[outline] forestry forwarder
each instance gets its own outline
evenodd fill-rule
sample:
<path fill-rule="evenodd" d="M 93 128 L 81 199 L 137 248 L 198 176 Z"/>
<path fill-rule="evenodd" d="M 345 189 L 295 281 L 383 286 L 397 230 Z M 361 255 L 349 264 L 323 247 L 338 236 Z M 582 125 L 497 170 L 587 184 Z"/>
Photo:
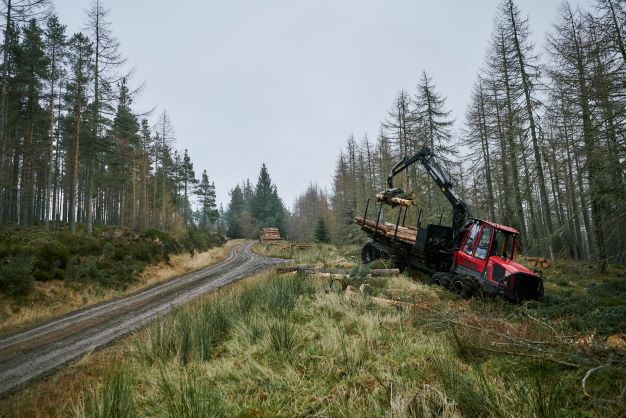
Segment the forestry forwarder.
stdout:
<path fill-rule="evenodd" d="M 540 300 L 543 296 L 543 284 L 540 272 L 530 270 L 514 261 L 520 231 L 513 228 L 484 220 L 473 218 L 468 206 L 454 191 L 451 182 L 445 175 L 431 150 L 425 146 L 411 157 L 406 157 L 393 167 L 388 177 L 388 191 L 377 196 L 378 201 L 400 208 L 396 224 L 380 223 L 382 204 L 380 205 L 375 223 L 366 219 L 369 201 L 366 206 L 364 218 L 355 220 L 372 239 L 365 244 L 362 250 L 363 263 L 367 263 L 380 258 L 393 260 L 401 268 L 410 266 L 430 273 L 429 283 L 443 286 L 462 297 L 467 298 L 477 293 L 500 295 L 511 301 L 517 302 L 529 299 Z M 408 209 L 413 203 L 402 190 L 392 186 L 394 177 L 416 162 L 421 163 L 451 204 L 453 209 L 452 227 L 431 224 L 421 227 L 422 212 L 420 208 L 416 229 L 399 226 L 403 208 L 405 220 Z M 406 237 L 409 231 L 415 234 L 414 242 Z"/>

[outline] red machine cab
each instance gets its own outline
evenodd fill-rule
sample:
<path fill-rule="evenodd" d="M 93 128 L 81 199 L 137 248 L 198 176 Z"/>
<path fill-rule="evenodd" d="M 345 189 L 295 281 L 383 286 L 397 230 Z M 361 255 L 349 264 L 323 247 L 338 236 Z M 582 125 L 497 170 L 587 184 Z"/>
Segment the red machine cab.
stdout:
<path fill-rule="evenodd" d="M 514 300 L 533 299 L 541 299 L 543 295 L 543 287 L 541 278 L 534 272 L 514 261 L 518 247 L 519 231 L 513 228 L 484 220 L 471 218 L 467 226 L 459 247 L 455 252 L 453 265 L 451 270 L 458 274 L 479 280 L 482 287 L 489 293 L 497 293 Z"/>

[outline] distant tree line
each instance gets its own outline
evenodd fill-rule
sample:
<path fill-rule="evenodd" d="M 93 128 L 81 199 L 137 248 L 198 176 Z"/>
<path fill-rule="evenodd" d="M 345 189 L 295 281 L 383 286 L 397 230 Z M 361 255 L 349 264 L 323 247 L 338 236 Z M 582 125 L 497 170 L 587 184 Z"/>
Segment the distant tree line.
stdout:
<path fill-rule="evenodd" d="M 28 226 L 37 223 L 55 226 L 66 223 L 73 232 L 80 223 L 89 234 L 94 224 L 109 225 L 139 229 L 154 228 L 169 230 L 196 225 L 206 228 L 215 228 L 219 216 L 215 201 L 215 188 L 205 171 L 198 181 L 187 149 L 181 153 L 174 149 L 175 137 L 171 121 L 164 110 L 152 127 L 146 118 L 132 111 L 132 103 L 137 91 L 129 89 L 128 74 L 122 73 L 125 62 L 101 1 L 95 0 L 88 11 L 84 32 L 68 35 L 65 27 L 52 12 L 51 2 L 42 0 L 10 0 L 2 2 L 1 21 L 4 32 L 0 80 L 0 224 L 15 223 Z M 191 204 L 194 195 L 199 202 L 199 210 L 193 210 Z"/>
<path fill-rule="evenodd" d="M 524 252 L 581 259 L 596 259 L 601 270 L 610 262 L 626 263 L 626 184 L 626 0 L 596 0 L 590 12 L 575 8 L 565 1 L 560 7 L 558 19 L 547 38 L 547 49 L 540 51 L 534 46 L 528 21 L 513 0 L 500 0 L 483 67 L 478 74 L 469 102 L 461 135 L 453 140 L 451 114 L 429 75 L 423 72 L 413 94 L 400 90 L 374 142 L 365 136 L 360 142 L 351 135 L 337 161 L 332 193 L 323 192 L 313 185 L 296 200 L 294 216 L 290 223 L 294 236 L 307 239 L 315 229 L 320 213 L 327 221 L 333 242 L 353 242 L 361 237 L 352 222 L 353 215 L 364 212 L 366 200 L 385 187 L 387 174 L 394 163 L 426 144 L 440 156 L 458 191 L 471 206 L 475 215 L 520 228 Z M 415 192 L 418 206 L 424 208 L 424 222 L 450 221 L 450 207 L 421 167 L 417 165 L 397 178 L 397 186 Z M 395 213 L 388 209 L 383 212 L 383 219 L 395 222 Z M 416 212 L 409 212 L 407 223 L 416 222 Z M 374 211 L 374 203 L 370 202 L 370 214 Z"/>
<path fill-rule="evenodd" d="M 230 193 L 230 200 L 227 210 L 223 216 L 227 235 L 231 238 L 258 238 L 260 230 L 265 227 L 275 227 L 279 229 L 283 238 L 287 236 L 284 220 L 287 214 L 277 189 L 270 176 L 265 164 L 263 163 L 256 185 L 252 185 L 249 179 L 233 188 Z"/>

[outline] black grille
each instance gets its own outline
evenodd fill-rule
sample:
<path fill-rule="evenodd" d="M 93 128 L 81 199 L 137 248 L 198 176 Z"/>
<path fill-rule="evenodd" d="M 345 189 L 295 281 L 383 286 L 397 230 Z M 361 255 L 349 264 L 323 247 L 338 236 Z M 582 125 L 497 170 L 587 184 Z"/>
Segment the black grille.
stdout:
<path fill-rule="evenodd" d="M 541 298 L 543 294 L 543 286 L 541 278 L 536 276 L 523 273 L 518 273 L 514 275 L 515 279 L 515 287 L 514 291 L 518 299 L 522 300 L 526 300 L 531 299 L 537 300 Z"/>
<path fill-rule="evenodd" d="M 492 280 L 500 282 L 504 277 L 505 271 L 504 267 L 499 264 L 494 263 L 492 273 Z"/>

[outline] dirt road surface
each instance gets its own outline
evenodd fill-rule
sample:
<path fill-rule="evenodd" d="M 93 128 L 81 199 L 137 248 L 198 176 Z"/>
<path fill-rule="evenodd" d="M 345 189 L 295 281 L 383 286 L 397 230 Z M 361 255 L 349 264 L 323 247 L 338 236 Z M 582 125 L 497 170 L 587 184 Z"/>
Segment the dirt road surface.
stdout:
<path fill-rule="evenodd" d="M 199 296 L 247 276 L 261 271 L 287 260 L 265 257 L 251 252 L 251 243 L 244 243 L 233 247 L 226 259 L 219 263 L 139 292 L 86 308 L 24 331 L 0 338 L 0 395 L 11 391 L 31 380 L 46 374 L 77 357 L 128 334 L 175 307 L 190 301 Z"/>

